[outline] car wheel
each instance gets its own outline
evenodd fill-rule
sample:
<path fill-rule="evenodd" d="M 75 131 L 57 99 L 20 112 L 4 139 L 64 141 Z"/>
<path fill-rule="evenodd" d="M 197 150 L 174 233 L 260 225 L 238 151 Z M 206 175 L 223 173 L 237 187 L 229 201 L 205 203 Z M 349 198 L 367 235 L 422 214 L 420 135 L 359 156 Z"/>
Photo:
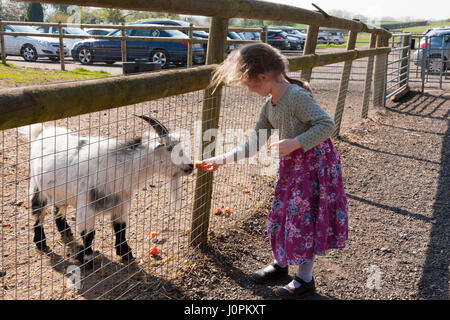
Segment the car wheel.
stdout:
<path fill-rule="evenodd" d="M 164 50 L 159 49 L 154 51 L 150 54 L 150 61 L 155 63 L 159 63 L 163 69 L 165 67 L 169 64 L 169 57 L 166 51 Z"/>
<path fill-rule="evenodd" d="M 443 63 L 442 62 L 441 55 L 437 54 L 433 54 L 435 55 L 431 55 L 428 60 L 427 69 L 429 73 L 440 73 L 443 66 L 443 71 L 445 71 L 447 63 L 445 60 L 445 57 Z"/>
<path fill-rule="evenodd" d="M 92 51 L 90 48 L 86 47 L 80 47 L 78 51 L 78 60 L 84 65 L 88 65 L 93 63 L 93 56 Z"/>
<path fill-rule="evenodd" d="M 24 60 L 29 62 L 33 62 L 37 60 L 38 56 L 36 49 L 31 45 L 29 44 L 27 44 L 23 46 L 21 50 L 21 55 L 24 59 Z"/>

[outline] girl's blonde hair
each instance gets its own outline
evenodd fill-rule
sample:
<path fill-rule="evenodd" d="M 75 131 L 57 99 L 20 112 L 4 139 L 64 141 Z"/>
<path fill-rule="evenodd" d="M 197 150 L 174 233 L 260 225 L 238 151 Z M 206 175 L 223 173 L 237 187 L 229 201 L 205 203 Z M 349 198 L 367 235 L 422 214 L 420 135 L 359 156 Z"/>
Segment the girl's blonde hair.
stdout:
<path fill-rule="evenodd" d="M 262 74 L 269 72 L 275 75 L 283 75 L 289 82 L 300 86 L 311 93 L 311 88 L 308 82 L 300 80 L 293 79 L 287 76 L 286 72 L 288 64 L 287 60 L 280 52 L 280 51 L 265 43 L 254 43 L 245 45 L 232 51 L 228 56 L 216 69 L 213 73 L 212 80 L 210 86 L 216 89 L 221 84 L 241 83 L 250 80 L 258 79 L 258 74 Z"/>

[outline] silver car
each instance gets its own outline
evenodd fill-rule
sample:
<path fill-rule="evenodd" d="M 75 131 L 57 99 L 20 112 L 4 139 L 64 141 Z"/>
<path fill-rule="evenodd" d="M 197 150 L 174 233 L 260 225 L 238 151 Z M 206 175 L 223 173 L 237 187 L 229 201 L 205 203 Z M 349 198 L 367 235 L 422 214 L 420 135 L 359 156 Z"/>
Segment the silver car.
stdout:
<path fill-rule="evenodd" d="M 87 33 L 87 32 L 80 28 L 70 27 L 64 27 L 63 29 L 62 27 L 63 36 L 65 35 L 82 36 L 82 38 L 64 38 L 64 43 L 68 45 L 69 50 L 71 50 L 76 42 L 81 41 L 87 40 L 89 39 L 83 37 L 87 37 L 91 36 L 91 35 Z M 55 34 L 59 34 L 59 31 L 57 27 L 52 27 L 42 26 L 37 28 L 38 31 L 42 33 Z"/>
<path fill-rule="evenodd" d="M 59 39 L 36 36 L 22 36 L 8 35 L 9 32 L 26 33 L 39 33 L 36 29 L 30 26 L 8 25 L 4 25 L 4 31 L 5 33 L 4 38 L 6 55 L 18 56 L 22 56 L 25 61 L 35 61 L 40 57 L 47 57 L 53 60 L 58 60 L 60 56 L 59 49 Z M 69 52 L 66 46 L 64 44 L 64 56 L 68 56 Z"/>

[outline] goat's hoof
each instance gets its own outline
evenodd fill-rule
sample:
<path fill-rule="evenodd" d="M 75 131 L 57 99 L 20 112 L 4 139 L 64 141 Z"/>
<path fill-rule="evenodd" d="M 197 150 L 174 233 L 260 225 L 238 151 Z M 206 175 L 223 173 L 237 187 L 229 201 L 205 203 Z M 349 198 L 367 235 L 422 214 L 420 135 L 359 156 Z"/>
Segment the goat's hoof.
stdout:
<path fill-rule="evenodd" d="M 124 263 L 130 263 L 135 261 L 135 259 L 132 254 L 131 251 L 127 253 L 122 256 L 121 257 L 121 262 Z"/>
<path fill-rule="evenodd" d="M 36 247 L 39 252 L 42 253 L 49 253 L 51 251 L 49 247 L 44 243 L 42 242 L 38 242 L 40 243 L 36 243 Z"/>

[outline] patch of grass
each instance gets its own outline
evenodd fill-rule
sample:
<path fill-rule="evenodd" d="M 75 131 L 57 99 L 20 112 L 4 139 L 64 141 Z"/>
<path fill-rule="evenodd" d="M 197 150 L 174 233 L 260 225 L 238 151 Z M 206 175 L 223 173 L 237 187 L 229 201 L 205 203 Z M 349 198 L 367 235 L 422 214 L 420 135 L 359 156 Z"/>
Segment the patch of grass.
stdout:
<path fill-rule="evenodd" d="M 82 68 L 77 68 L 72 71 L 63 71 L 33 68 L 17 67 L 12 64 L 0 64 L 0 88 L 15 87 L 22 86 L 43 84 L 52 82 L 68 80 L 85 79 L 105 77 L 111 76 L 108 72 L 102 71 L 92 71 Z"/>

